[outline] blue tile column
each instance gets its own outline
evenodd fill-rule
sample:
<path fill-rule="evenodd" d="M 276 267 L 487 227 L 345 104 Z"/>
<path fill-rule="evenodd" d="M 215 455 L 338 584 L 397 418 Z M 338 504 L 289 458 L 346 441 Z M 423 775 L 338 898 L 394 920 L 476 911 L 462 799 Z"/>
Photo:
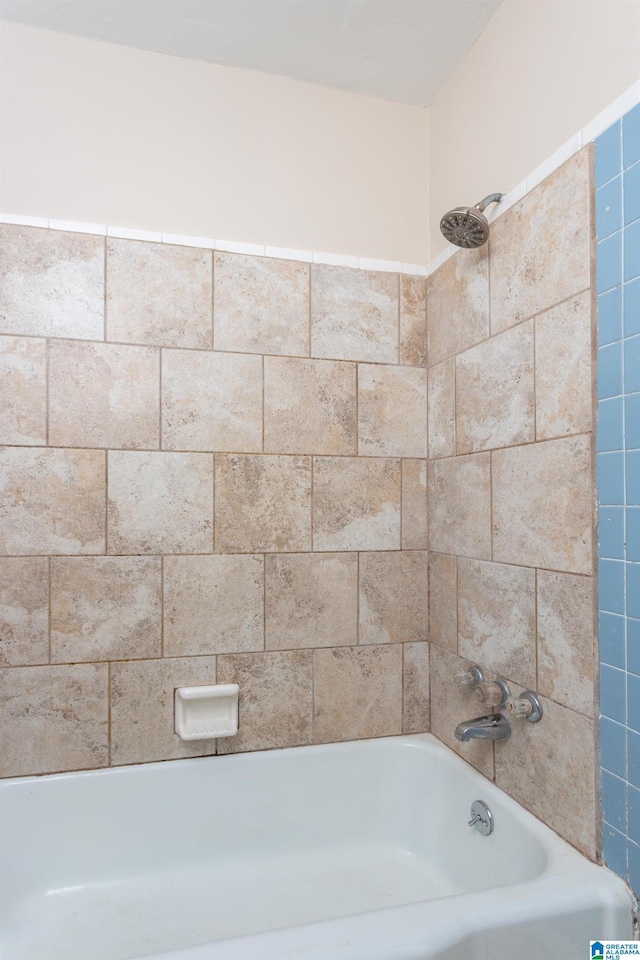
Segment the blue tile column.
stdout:
<path fill-rule="evenodd" d="M 598 320 L 598 397 L 597 472 L 599 511 L 600 681 L 600 743 L 602 772 L 603 844 L 606 865 L 628 881 L 636 893 L 640 895 L 640 104 L 596 140 L 596 212 Z"/>

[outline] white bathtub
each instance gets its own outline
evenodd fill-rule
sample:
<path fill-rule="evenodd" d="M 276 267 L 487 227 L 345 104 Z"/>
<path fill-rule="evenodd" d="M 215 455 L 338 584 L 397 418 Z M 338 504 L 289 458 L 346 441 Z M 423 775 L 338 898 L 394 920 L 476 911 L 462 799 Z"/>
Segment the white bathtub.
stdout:
<path fill-rule="evenodd" d="M 590 939 L 632 938 L 632 902 L 623 881 L 590 863 L 431 736 L 421 735 L 231 756 L 186 760 L 101 771 L 4 781 L 0 786 L 0 957 L 4 960 L 122 960 L 140 957 L 168 960 L 335 960 L 491 960 L 517 954 L 519 960 L 585 960 Z M 471 803 L 478 797 L 488 803 L 496 820 L 494 834 L 485 838 L 467 825 Z"/>

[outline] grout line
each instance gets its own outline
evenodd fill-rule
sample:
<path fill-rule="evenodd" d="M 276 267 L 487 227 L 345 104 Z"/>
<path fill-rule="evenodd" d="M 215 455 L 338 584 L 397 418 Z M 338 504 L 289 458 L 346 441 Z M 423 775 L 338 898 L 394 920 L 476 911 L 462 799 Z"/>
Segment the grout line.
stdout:
<path fill-rule="evenodd" d="M 360 646 L 360 550 L 356 554 L 356 568 L 357 578 L 356 601 L 356 610 L 357 614 L 356 625 L 356 646 Z"/>
<path fill-rule="evenodd" d="M 215 350 L 215 276 L 216 272 L 215 267 L 215 255 L 213 249 L 211 252 L 211 340 L 212 350 Z"/>
<path fill-rule="evenodd" d="M 108 491 L 109 487 L 109 450 L 104 450 L 105 458 L 105 515 L 104 526 L 105 538 L 104 536 L 105 546 L 104 555 L 109 556 L 109 513 L 108 509 L 109 501 Z"/>
<path fill-rule="evenodd" d="M 165 614 L 165 580 L 164 559 L 164 555 L 160 555 L 160 606 L 161 612 L 160 635 L 160 658 L 165 658 L 165 640 L 164 636 Z"/>
<path fill-rule="evenodd" d="M 262 648 L 263 652 L 267 650 L 266 642 L 267 632 L 267 558 L 268 554 L 264 553 L 262 555 L 262 566 L 263 572 L 262 576 L 263 584 L 263 644 Z"/>
<path fill-rule="evenodd" d="M 164 355 L 164 348 L 158 348 L 158 364 L 159 368 L 158 373 L 158 397 L 159 401 L 158 422 L 159 429 L 158 436 L 158 452 L 163 451 L 163 377 Z"/>
<path fill-rule="evenodd" d="M 48 663 L 52 664 L 52 578 L 51 573 L 52 559 L 49 555 L 47 567 L 48 589 Z"/>
<path fill-rule="evenodd" d="M 108 768 L 112 766 L 112 662 L 108 660 L 107 665 L 107 722 L 108 726 L 107 763 Z"/>

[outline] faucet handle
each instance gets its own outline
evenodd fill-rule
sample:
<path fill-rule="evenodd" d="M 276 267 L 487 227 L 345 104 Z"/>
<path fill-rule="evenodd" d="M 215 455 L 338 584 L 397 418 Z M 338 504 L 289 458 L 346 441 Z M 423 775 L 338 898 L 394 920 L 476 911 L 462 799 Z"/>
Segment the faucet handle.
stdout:
<path fill-rule="evenodd" d="M 471 688 L 476 688 L 485 681 L 484 673 L 480 667 L 476 666 L 471 666 L 468 670 L 459 672 L 457 675 L 457 680 L 459 685 Z"/>
<path fill-rule="evenodd" d="M 537 722 L 542 718 L 543 712 L 542 705 L 536 693 L 530 690 L 526 690 L 518 698 L 508 697 L 505 701 L 505 705 L 511 716 L 518 718 L 523 718 L 531 722 Z"/>
<path fill-rule="evenodd" d="M 477 700 L 485 705 L 494 707 L 504 705 L 506 701 L 510 698 L 510 692 L 504 681 L 499 680 L 494 682 L 485 682 L 478 684 L 474 691 Z"/>

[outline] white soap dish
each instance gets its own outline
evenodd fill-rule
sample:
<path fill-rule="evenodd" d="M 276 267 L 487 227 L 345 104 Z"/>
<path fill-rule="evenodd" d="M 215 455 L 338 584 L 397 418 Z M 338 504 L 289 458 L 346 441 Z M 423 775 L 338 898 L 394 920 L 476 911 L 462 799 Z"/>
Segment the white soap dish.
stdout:
<path fill-rule="evenodd" d="M 175 731 L 182 740 L 210 739 L 233 736 L 238 732 L 238 700 L 239 688 L 238 684 L 218 684 L 214 685 L 179 688 L 175 690 Z"/>

